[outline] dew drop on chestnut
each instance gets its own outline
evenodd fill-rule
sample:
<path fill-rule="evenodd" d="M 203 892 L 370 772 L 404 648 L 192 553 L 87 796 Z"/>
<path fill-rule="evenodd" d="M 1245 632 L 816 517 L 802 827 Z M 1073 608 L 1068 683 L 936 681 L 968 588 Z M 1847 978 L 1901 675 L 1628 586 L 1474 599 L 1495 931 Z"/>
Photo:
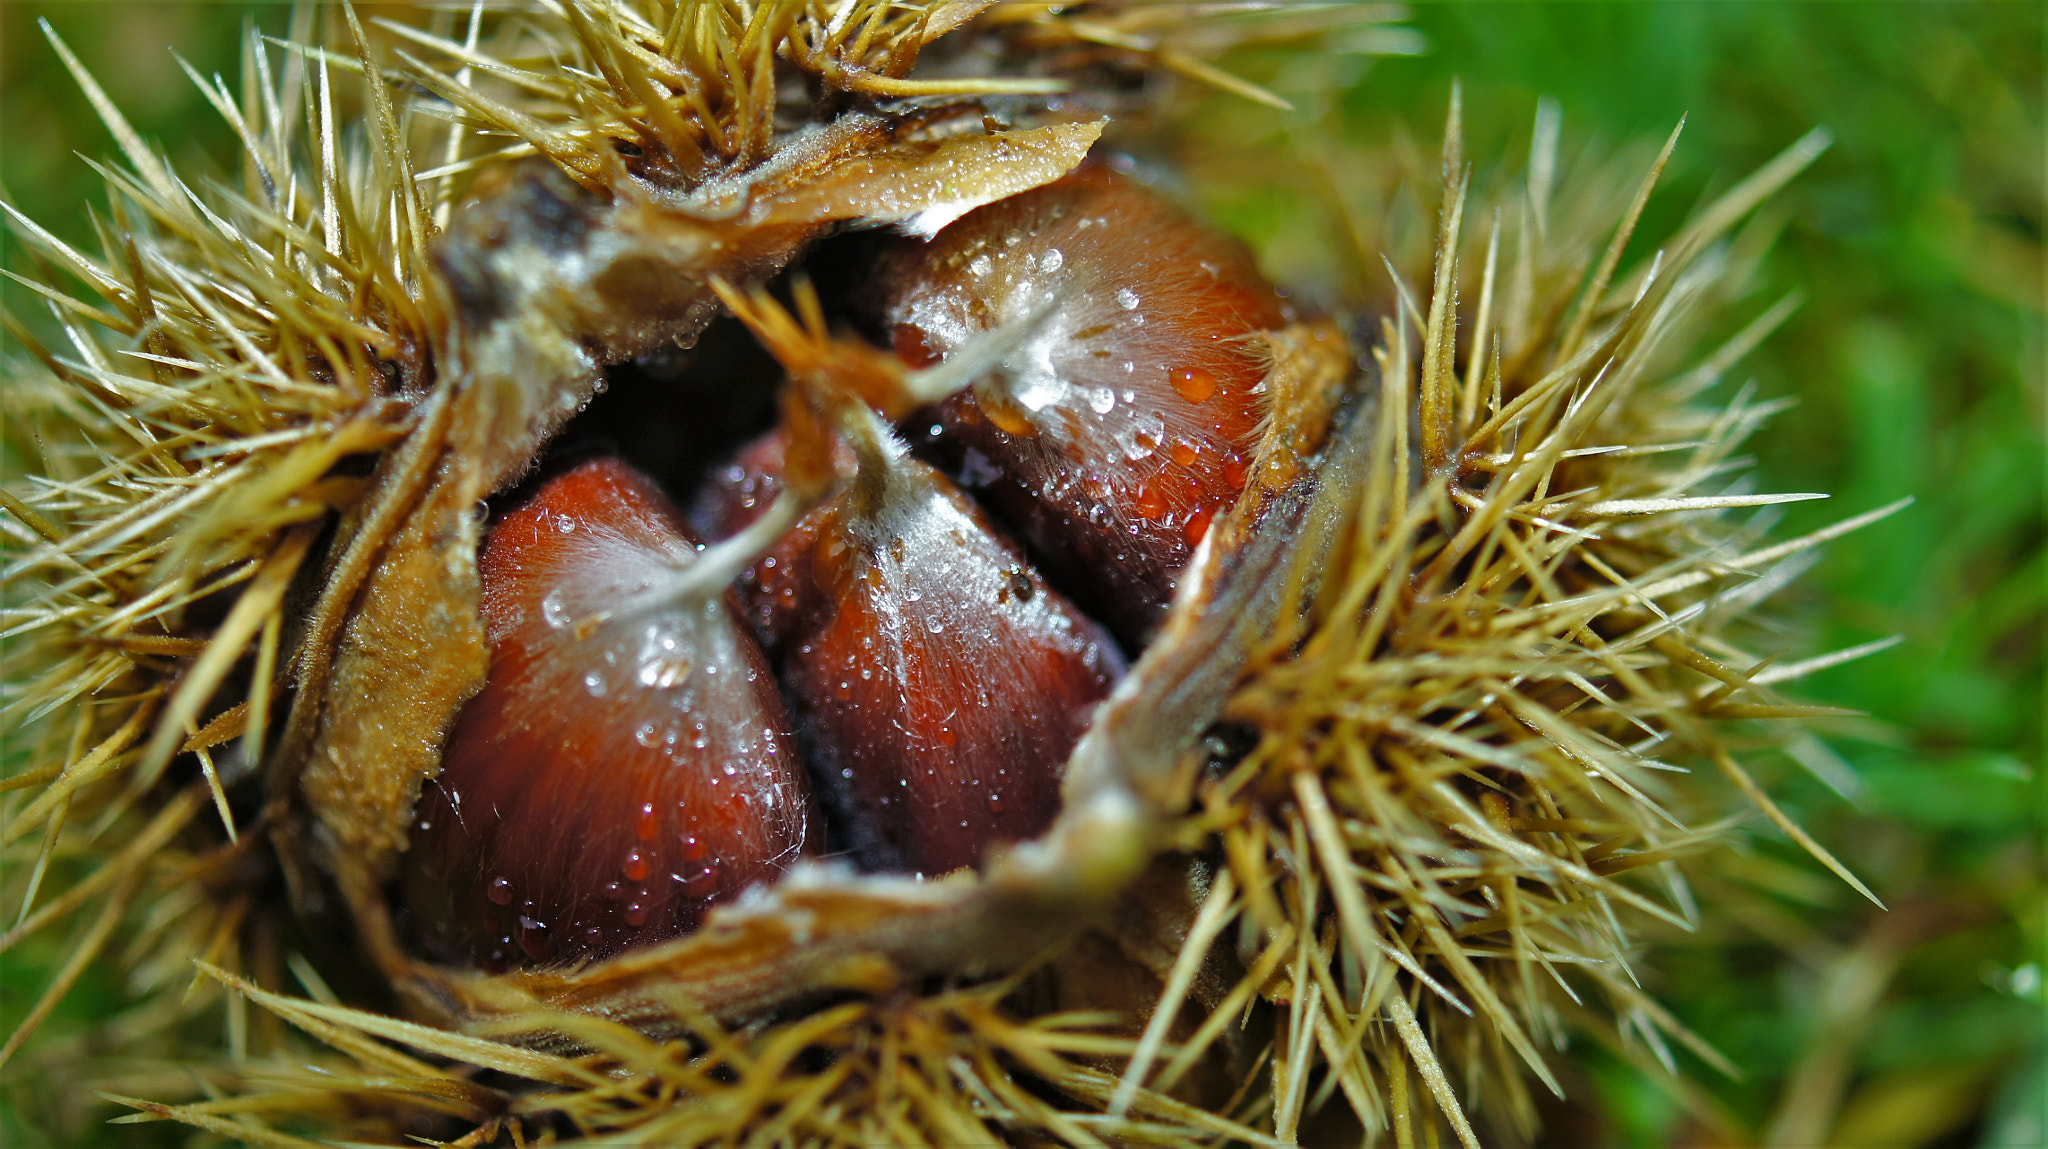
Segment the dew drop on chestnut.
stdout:
<path fill-rule="evenodd" d="M 494 967 L 602 956 L 690 931 L 707 905 L 774 877 L 811 845 L 819 829 L 788 721 L 759 646 L 737 621 L 728 596 L 697 602 L 659 602 L 659 588 L 696 557 L 678 513 L 649 481 L 618 461 L 599 458 L 546 481 L 491 530 L 478 561 L 492 663 L 484 689 L 463 710 L 445 750 L 442 774 L 423 788 L 418 823 L 398 885 L 418 942 L 431 958 Z M 649 885 L 671 843 L 717 876 L 685 892 L 664 879 Z M 649 731 L 697 730 L 697 738 L 645 737 Z"/>
<path fill-rule="evenodd" d="M 1177 393 L 1190 404 L 1201 405 L 1213 396 L 1217 387 L 1216 380 L 1208 371 L 1197 368 L 1178 367 L 1168 369 L 1169 380 Z"/>
<path fill-rule="evenodd" d="M 1265 412 L 1261 364 L 1244 337 L 1288 322 L 1283 303 L 1236 241 L 1197 224 L 1159 195 L 1096 164 L 1047 186 L 975 210 L 926 241 L 893 240 L 876 258 L 869 299 L 854 301 L 890 338 L 903 361 L 917 367 L 952 354 L 991 329 L 1025 323 L 1040 309 L 1050 307 L 1006 363 L 1000 379 L 954 395 L 917 420 L 941 428 L 929 441 L 933 455 L 1023 539 L 1050 579 L 1129 642 L 1138 644 L 1160 620 L 1207 521 L 1235 502 Z"/>

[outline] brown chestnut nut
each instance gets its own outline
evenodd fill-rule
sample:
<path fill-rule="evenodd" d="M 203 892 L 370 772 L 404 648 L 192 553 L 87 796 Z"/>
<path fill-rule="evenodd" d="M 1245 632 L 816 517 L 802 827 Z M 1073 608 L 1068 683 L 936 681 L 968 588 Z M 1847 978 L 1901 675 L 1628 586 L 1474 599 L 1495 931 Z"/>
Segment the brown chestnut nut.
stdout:
<path fill-rule="evenodd" d="M 928 433 L 943 463 L 1022 536 L 1053 580 L 1130 642 L 1139 642 L 1157 623 L 1172 599 L 1176 577 L 1216 516 L 1242 491 L 1266 408 L 1261 385 L 1266 368 L 1245 337 L 1286 323 L 1282 302 L 1237 242 L 1205 228 L 1140 184 L 1097 164 L 1054 183 L 971 212 L 925 243 L 898 240 L 883 251 L 873 280 L 882 296 L 876 312 L 903 360 L 918 368 L 954 354 L 979 334 L 1012 325 L 1031 326 L 997 375 L 937 405 Z"/>
<path fill-rule="evenodd" d="M 492 968 L 606 955 L 694 929 L 708 905 L 781 873 L 818 833 L 809 791 L 770 671 L 756 641 L 738 625 L 725 593 L 693 598 L 664 594 L 697 557 L 678 512 L 649 481 L 618 461 L 599 458 L 547 481 L 491 530 L 479 560 L 492 661 L 486 686 L 465 708 L 447 746 L 442 773 L 422 792 L 400 885 L 416 939 L 434 957 Z"/>
<path fill-rule="evenodd" d="M 850 430 L 861 468 L 850 490 L 811 513 L 758 563 L 745 592 L 780 674 L 808 759 L 858 858 L 871 868 L 938 873 L 977 863 L 990 843 L 1028 839 L 1047 829 L 1058 811 L 1060 770 L 1094 709 L 1126 667 L 1111 637 L 1052 589 L 968 499 L 938 471 L 917 460 L 864 409 Z M 787 441 L 779 432 L 753 445 L 702 494 L 692 516 L 706 533 L 725 533 L 746 525 L 780 490 Z"/>

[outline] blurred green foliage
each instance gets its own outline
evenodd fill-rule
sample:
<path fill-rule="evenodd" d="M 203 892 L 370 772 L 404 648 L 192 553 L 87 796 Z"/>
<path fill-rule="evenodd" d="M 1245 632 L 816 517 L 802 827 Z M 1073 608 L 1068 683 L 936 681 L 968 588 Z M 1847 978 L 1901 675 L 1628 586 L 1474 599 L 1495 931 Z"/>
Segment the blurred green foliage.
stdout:
<path fill-rule="evenodd" d="M 1744 856 L 1704 864 L 1699 896 L 1729 913 L 1693 938 L 1668 939 L 1645 966 L 1674 1010 L 1746 1071 L 1734 1082 L 1693 1063 L 1694 1079 L 1730 1122 L 1718 1136 L 1684 1115 L 1645 1074 L 1596 1060 L 1594 1072 L 1614 1145 L 1739 1142 L 1804 1132 L 1829 1145 L 2037 1146 L 2048 1142 L 2042 1107 L 2042 714 L 2044 406 L 2044 10 L 2034 3 L 1704 3 L 1651 4 L 1424 4 L 1411 14 L 1429 52 L 1374 62 L 1343 96 L 1350 131 L 1408 129 L 1428 141 L 1455 76 L 1463 84 L 1468 156 L 1521 156 L 1538 96 L 1562 103 L 1568 140 L 1659 137 L 1687 116 L 1678 154 L 1640 235 L 1656 237 L 1706 193 L 1746 174 L 1816 124 L 1832 130 L 1835 145 L 1778 200 L 1784 225 L 1755 307 L 1797 289 L 1803 306 L 1747 363 L 1763 395 L 1798 398 L 1754 444 L 1764 489 L 1830 491 L 1833 500 L 1788 508 L 1784 536 L 1912 495 L 1912 508 L 1829 547 L 1825 560 L 1778 606 L 1804 631 L 1786 636 L 1794 656 L 1901 634 L 1900 647 L 1812 676 L 1797 693 L 1871 716 L 1822 727 L 1825 743 L 1861 780 L 1848 801 L 1790 762 L 1764 766 L 1784 803 L 1889 903 L 1886 914 L 1829 881 L 1781 881 L 1816 868 L 1760 829 Z"/>
<path fill-rule="evenodd" d="M 2044 403 L 2044 12 L 2037 2 L 1704 3 L 1423 4 L 1409 15 L 1424 53 L 1342 65 L 1335 111 L 1347 136 L 1435 140 L 1453 77 L 1463 82 L 1468 156 L 1520 158 L 1538 96 L 1563 105 L 1567 146 L 1662 136 L 1684 114 L 1686 134 L 1640 234 L 1651 237 L 1816 124 L 1834 132 L 1835 146 L 1777 202 L 1784 227 L 1757 299 L 1801 291 L 1804 305 L 1748 363 L 1762 394 L 1799 399 L 1754 445 L 1765 489 L 1832 491 L 1834 500 L 1787 508 L 1783 536 L 1912 495 L 1911 509 L 1831 546 L 1819 568 L 1779 602 L 1794 657 L 1900 634 L 1900 647 L 1812 676 L 1798 693 L 1870 716 L 1822 726 L 1819 760 L 1846 763 L 1858 781 L 1846 799 L 1783 755 L 1759 764 L 1789 809 L 1888 901 L 1888 913 L 1862 903 L 1782 840 L 1752 826 L 1744 846 L 1703 866 L 1695 884 L 1712 913 L 1696 935 L 1662 938 L 1643 968 L 1651 989 L 1745 1071 L 1734 1081 L 1682 1056 L 1688 1088 L 1592 1047 L 1576 1051 L 1593 1123 L 1569 1127 L 1616 1146 L 1786 1143 L 1987 1149 L 2048 1143 L 2043 1097 L 2042 715 Z M 74 241 L 90 236 L 83 213 L 101 202 L 96 179 L 74 153 L 103 157 L 112 144 L 34 25 L 48 17 L 142 132 L 195 172 L 220 162 L 233 140 L 167 55 L 173 46 L 202 72 L 236 76 L 240 22 L 282 30 L 282 5 L 0 3 L 0 185 L 9 201 Z M 0 1030 L 33 999 L 32 956 L 14 955 L 0 985 Z M 106 983 L 68 1004 L 53 1032 L 120 996 Z M 0 1142 L 35 1145 L 39 1136 L 0 1107 Z M 1265 222 L 1243 205 L 1224 212 L 1254 234 Z"/>

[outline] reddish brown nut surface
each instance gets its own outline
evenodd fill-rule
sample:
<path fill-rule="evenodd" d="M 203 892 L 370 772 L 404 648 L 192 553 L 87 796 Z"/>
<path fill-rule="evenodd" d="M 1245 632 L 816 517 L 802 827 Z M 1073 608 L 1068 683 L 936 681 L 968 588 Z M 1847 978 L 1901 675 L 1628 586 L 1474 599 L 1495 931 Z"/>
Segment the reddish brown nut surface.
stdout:
<path fill-rule="evenodd" d="M 1008 355 L 1004 378 L 952 397 L 935 410 L 933 444 L 946 465 L 1025 540 L 1054 581 L 1133 644 L 1155 626 L 1172 598 L 1176 578 L 1216 515 L 1230 506 L 1244 486 L 1265 406 L 1260 387 L 1265 368 L 1244 337 L 1287 322 L 1282 303 L 1237 242 L 1204 228 L 1153 192 L 1099 165 L 1055 183 L 973 211 L 926 243 L 896 242 L 880 258 L 878 314 L 904 360 L 918 367 L 952 354 L 982 332 L 1037 320 L 1024 342 Z"/>
<path fill-rule="evenodd" d="M 1035 838 L 1058 814 L 1060 770 L 1098 702 L 1126 668 L 1112 639 L 1053 590 L 943 475 L 889 445 L 887 466 L 867 464 L 852 490 L 812 513 L 758 564 L 745 594 L 777 664 L 808 758 L 859 859 L 872 868 L 938 873 L 977 863 L 990 843 Z M 777 491 L 784 443 L 773 435 L 755 444 L 715 479 L 698 504 L 696 520 L 709 534 L 734 531 L 756 516 Z"/>
<path fill-rule="evenodd" d="M 708 905 L 779 874 L 819 832 L 806 781 L 767 662 L 722 595 L 700 602 L 664 601 L 660 590 L 695 558 L 678 513 L 649 481 L 618 461 L 599 459 L 552 478 L 493 528 L 480 556 L 484 614 L 493 656 L 487 684 L 463 712 L 445 753 L 443 772 L 422 792 L 400 888 L 414 935 L 432 957 L 493 968 L 604 955 L 692 930 Z"/>

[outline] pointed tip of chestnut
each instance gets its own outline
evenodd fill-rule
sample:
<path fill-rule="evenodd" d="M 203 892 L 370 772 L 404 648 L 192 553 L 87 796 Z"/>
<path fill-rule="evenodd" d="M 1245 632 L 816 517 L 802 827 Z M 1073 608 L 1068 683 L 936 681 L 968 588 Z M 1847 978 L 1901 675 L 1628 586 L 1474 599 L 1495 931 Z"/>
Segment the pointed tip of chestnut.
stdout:
<path fill-rule="evenodd" d="M 400 890 L 417 938 L 433 956 L 495 968 L 604 955 L 692 930 L 708 905 L 779 873 L 816 834 L 806 778 L 766 661 L 721 600 L 632 611 L 695 555 L 677 512 L 651 483 L 616 460 L 594 460 L 549 480 L 494 527 L 480 557 L 484 610 L 494 660 L 485 686 L 463 711 L 446 749 L 442 773 L 422 793 Z"/>
<path fill-rule="evenodd" d="M 858 510 L 850 493 L 815 511 L 757 569 L 753 589 L 809 761 L 856 854 L 871 868 L 937 873 L 976 864 L 991 843 L 1036 838 L 1060 809 L 1060 771 L 1094 709 L 1125 668 L 1111 636 L 1060 596 L 952 483 L 926 463 L 896 457 L 879 505 Z M 738 525 L 748 517 L 733 505 L 772 481 L 780 449 L 772 441 L 751 446 L 698 504 L 699 520 Z"/>

